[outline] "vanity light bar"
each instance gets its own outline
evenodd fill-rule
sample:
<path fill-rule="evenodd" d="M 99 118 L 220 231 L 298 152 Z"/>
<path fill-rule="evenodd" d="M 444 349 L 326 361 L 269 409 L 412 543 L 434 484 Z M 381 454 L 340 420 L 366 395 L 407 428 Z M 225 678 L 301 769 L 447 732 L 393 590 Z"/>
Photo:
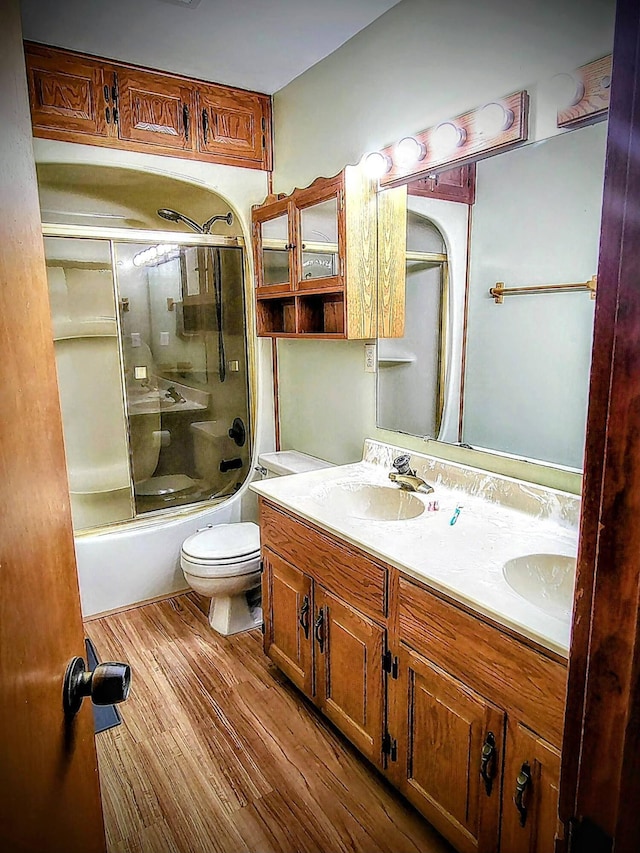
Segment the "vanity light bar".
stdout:
<path fill-rule="evenodd" d="M 612 54 L 580 67 L 570 76 L 575 82 L 576 97 L 573 103 L 558 111 L 557 116 L 557 126 L 569 128 L 592 122 L 607 116 L 609 106 L 612 65 Z"/>
<path fill-rule="evenodd" d="M 529 99 L 527 91 L 521 91 L 448 120 L 414 135 L 417 146 L 423 146 L 424 157 L 410 165 L 399 162 L 393 145 L 384 149 L 379 153 L 391 161 L 391 167 L 380 179 L 380 185 L 385 187 L 407 182 L 407 178 L 419 178 L 439 170 L 468 162 L 526 141 L 528 137 L 528 109 Z"/>

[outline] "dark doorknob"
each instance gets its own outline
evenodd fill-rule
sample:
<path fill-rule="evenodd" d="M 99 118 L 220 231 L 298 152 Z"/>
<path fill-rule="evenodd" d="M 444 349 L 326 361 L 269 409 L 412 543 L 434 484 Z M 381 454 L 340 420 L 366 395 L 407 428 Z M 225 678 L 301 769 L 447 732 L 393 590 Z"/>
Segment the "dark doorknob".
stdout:
<path fill-rule="evenodd" d="M 63 705 L 66 716 L 74 716 L 80 708 L 83 698 L 89 695 L 94 705 L 104 705 L 117 704 L 126 700 L 129 694 L 131 679 L 131 669 L 128 664 L 119 662 L 106 662 L 98 664 L 93 671 L 87 671 L 84 660 L 80 657 L 74 657 L 68 664 L 64 679 L 63 692 Z"/>

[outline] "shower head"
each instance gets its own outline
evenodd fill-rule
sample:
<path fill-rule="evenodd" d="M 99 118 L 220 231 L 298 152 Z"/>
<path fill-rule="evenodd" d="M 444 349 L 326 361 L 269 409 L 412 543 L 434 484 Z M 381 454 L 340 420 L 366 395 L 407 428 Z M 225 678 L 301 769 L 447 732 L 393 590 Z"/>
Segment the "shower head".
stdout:
<path fill-rule="evenodd" d="M 169 221 L 174 222 L 182 221 L 188 225 L 194 230 L 199 233 L 205 233 L 204 228 L 188 217 L 178 212 L 171 209 L 162 208 L 157 210 L 157 214 L 162 218 Z"/>
<path fill-rule="evenodd" d="M 233 221 L 233 215 L 231 211 L 224 215 L 216 215 L 207 220 L 203 225 L 199 225 L 193 220 L 174 210 L 165 208 L 157 209 L 157 214 L 161 217 L 169 221 L 176 222 L 182 221 L 189 225 L 191 228 L 199 233 L 208 234 L 214 222 L 219 221 L 225 221 L 228 226 L 232 225 Z"/>
<path fill-rule="evenodd" d="M 207 234 L 211 232 L 210 231 L 212 224 L 217 221 L 225 221 L 228 226 L 231 226 L 233 222 L 233 214 L 230 210 L 226 215 L 217 215 L 212 217 L 203 224 L 202 229 L 203 233 Z"/>

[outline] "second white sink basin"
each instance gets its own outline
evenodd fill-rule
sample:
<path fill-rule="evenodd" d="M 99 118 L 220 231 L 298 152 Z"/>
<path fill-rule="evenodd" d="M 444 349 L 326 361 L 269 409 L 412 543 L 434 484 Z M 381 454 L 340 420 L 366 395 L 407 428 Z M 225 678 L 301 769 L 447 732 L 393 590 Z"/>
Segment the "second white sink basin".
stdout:
<path fill-rule="evenodd" d="M 367 520 L 394 521 L 410 519 L 421 515 L 425 509 L 425 505 L 416 495 L 398 488 L 364 483 L 335 483 L 330 485 L 317 487 L 312 493 L 313 499 L 337 513 Z"/>
<path fill-rule="evenodd" d="M 576 558 L 563 555 L 541 553 L 525 555 L 508 561 L 502 566 L 505 578 L 514 591 L 527 600 L 552 616 L 563 618 L 570 616 L 572 608 L 576 562 Z"/>

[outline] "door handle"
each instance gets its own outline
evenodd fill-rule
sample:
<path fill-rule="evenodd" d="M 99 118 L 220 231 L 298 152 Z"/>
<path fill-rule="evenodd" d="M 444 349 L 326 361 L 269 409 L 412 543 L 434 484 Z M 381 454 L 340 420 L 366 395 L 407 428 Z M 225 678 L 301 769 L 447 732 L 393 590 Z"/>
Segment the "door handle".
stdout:
<path fill-rule="evenodd" d="M 319 652 L 324 653 L 324 644 L 325 640 L 324 633 L 324 610 L 321 608 L 315 621 L 314 626 L 314 635 L 319 647 Z"/>
<path fill-rule="evenodd" d="M 482 748 L 481 755 L 480 773 L 484 782 L 487 796 L 491 795 L 496 762 L 496 742 L 493 732 L 488 732 Z"/>
<path fill-rule="evenodd" d="M 514 798 L 514 802 L 520 816 L 520 823 L 521 827 L 525 827 L 528 811 L 528 809 L 524 802 L 525 791 L 532 785 L 531 767 L 526 761 L 522 766 L 516 780 L 516 786 Z"/>
<path fill-rule="evenodd" d="M 185 139 L 188 143 L 189 139 L 189 107 L 185 104 L 182 109 L 183 127 L 184 129 Z"/>
<path fill-rule="evenodd" d="M 309 635 L 309 615 L 310 605 L 309 598 L 306 594 L 303 599 L 303 602 L 299 612 L 299 624 L 304 631 L 305 639 L 308 639 Z"/>
<path fill-rule="evenodd" d="M 208 115 L 207 109 L 206 108 L 202 110 L 202 121 L 203 139 L 205 146 L 208 142 L 208 128 L 209 124 Z"/>
<path fill-rule="evenodd" d="M 63 708 L 66 716 L 74 716 L 80 708 L 83 700 L 86 696 L 90 696 L 93 704 L 98 705 L 118 704 L 126 700 L 129 694 L 131 681 L 131 669 L 128 664 L 119 662 L 106 662 L 98 664 L 93 671 L 87 671 L 84 660 L 80 657 L 74 657 L 70 660 L 65 673 L 63 687 Z"/>

